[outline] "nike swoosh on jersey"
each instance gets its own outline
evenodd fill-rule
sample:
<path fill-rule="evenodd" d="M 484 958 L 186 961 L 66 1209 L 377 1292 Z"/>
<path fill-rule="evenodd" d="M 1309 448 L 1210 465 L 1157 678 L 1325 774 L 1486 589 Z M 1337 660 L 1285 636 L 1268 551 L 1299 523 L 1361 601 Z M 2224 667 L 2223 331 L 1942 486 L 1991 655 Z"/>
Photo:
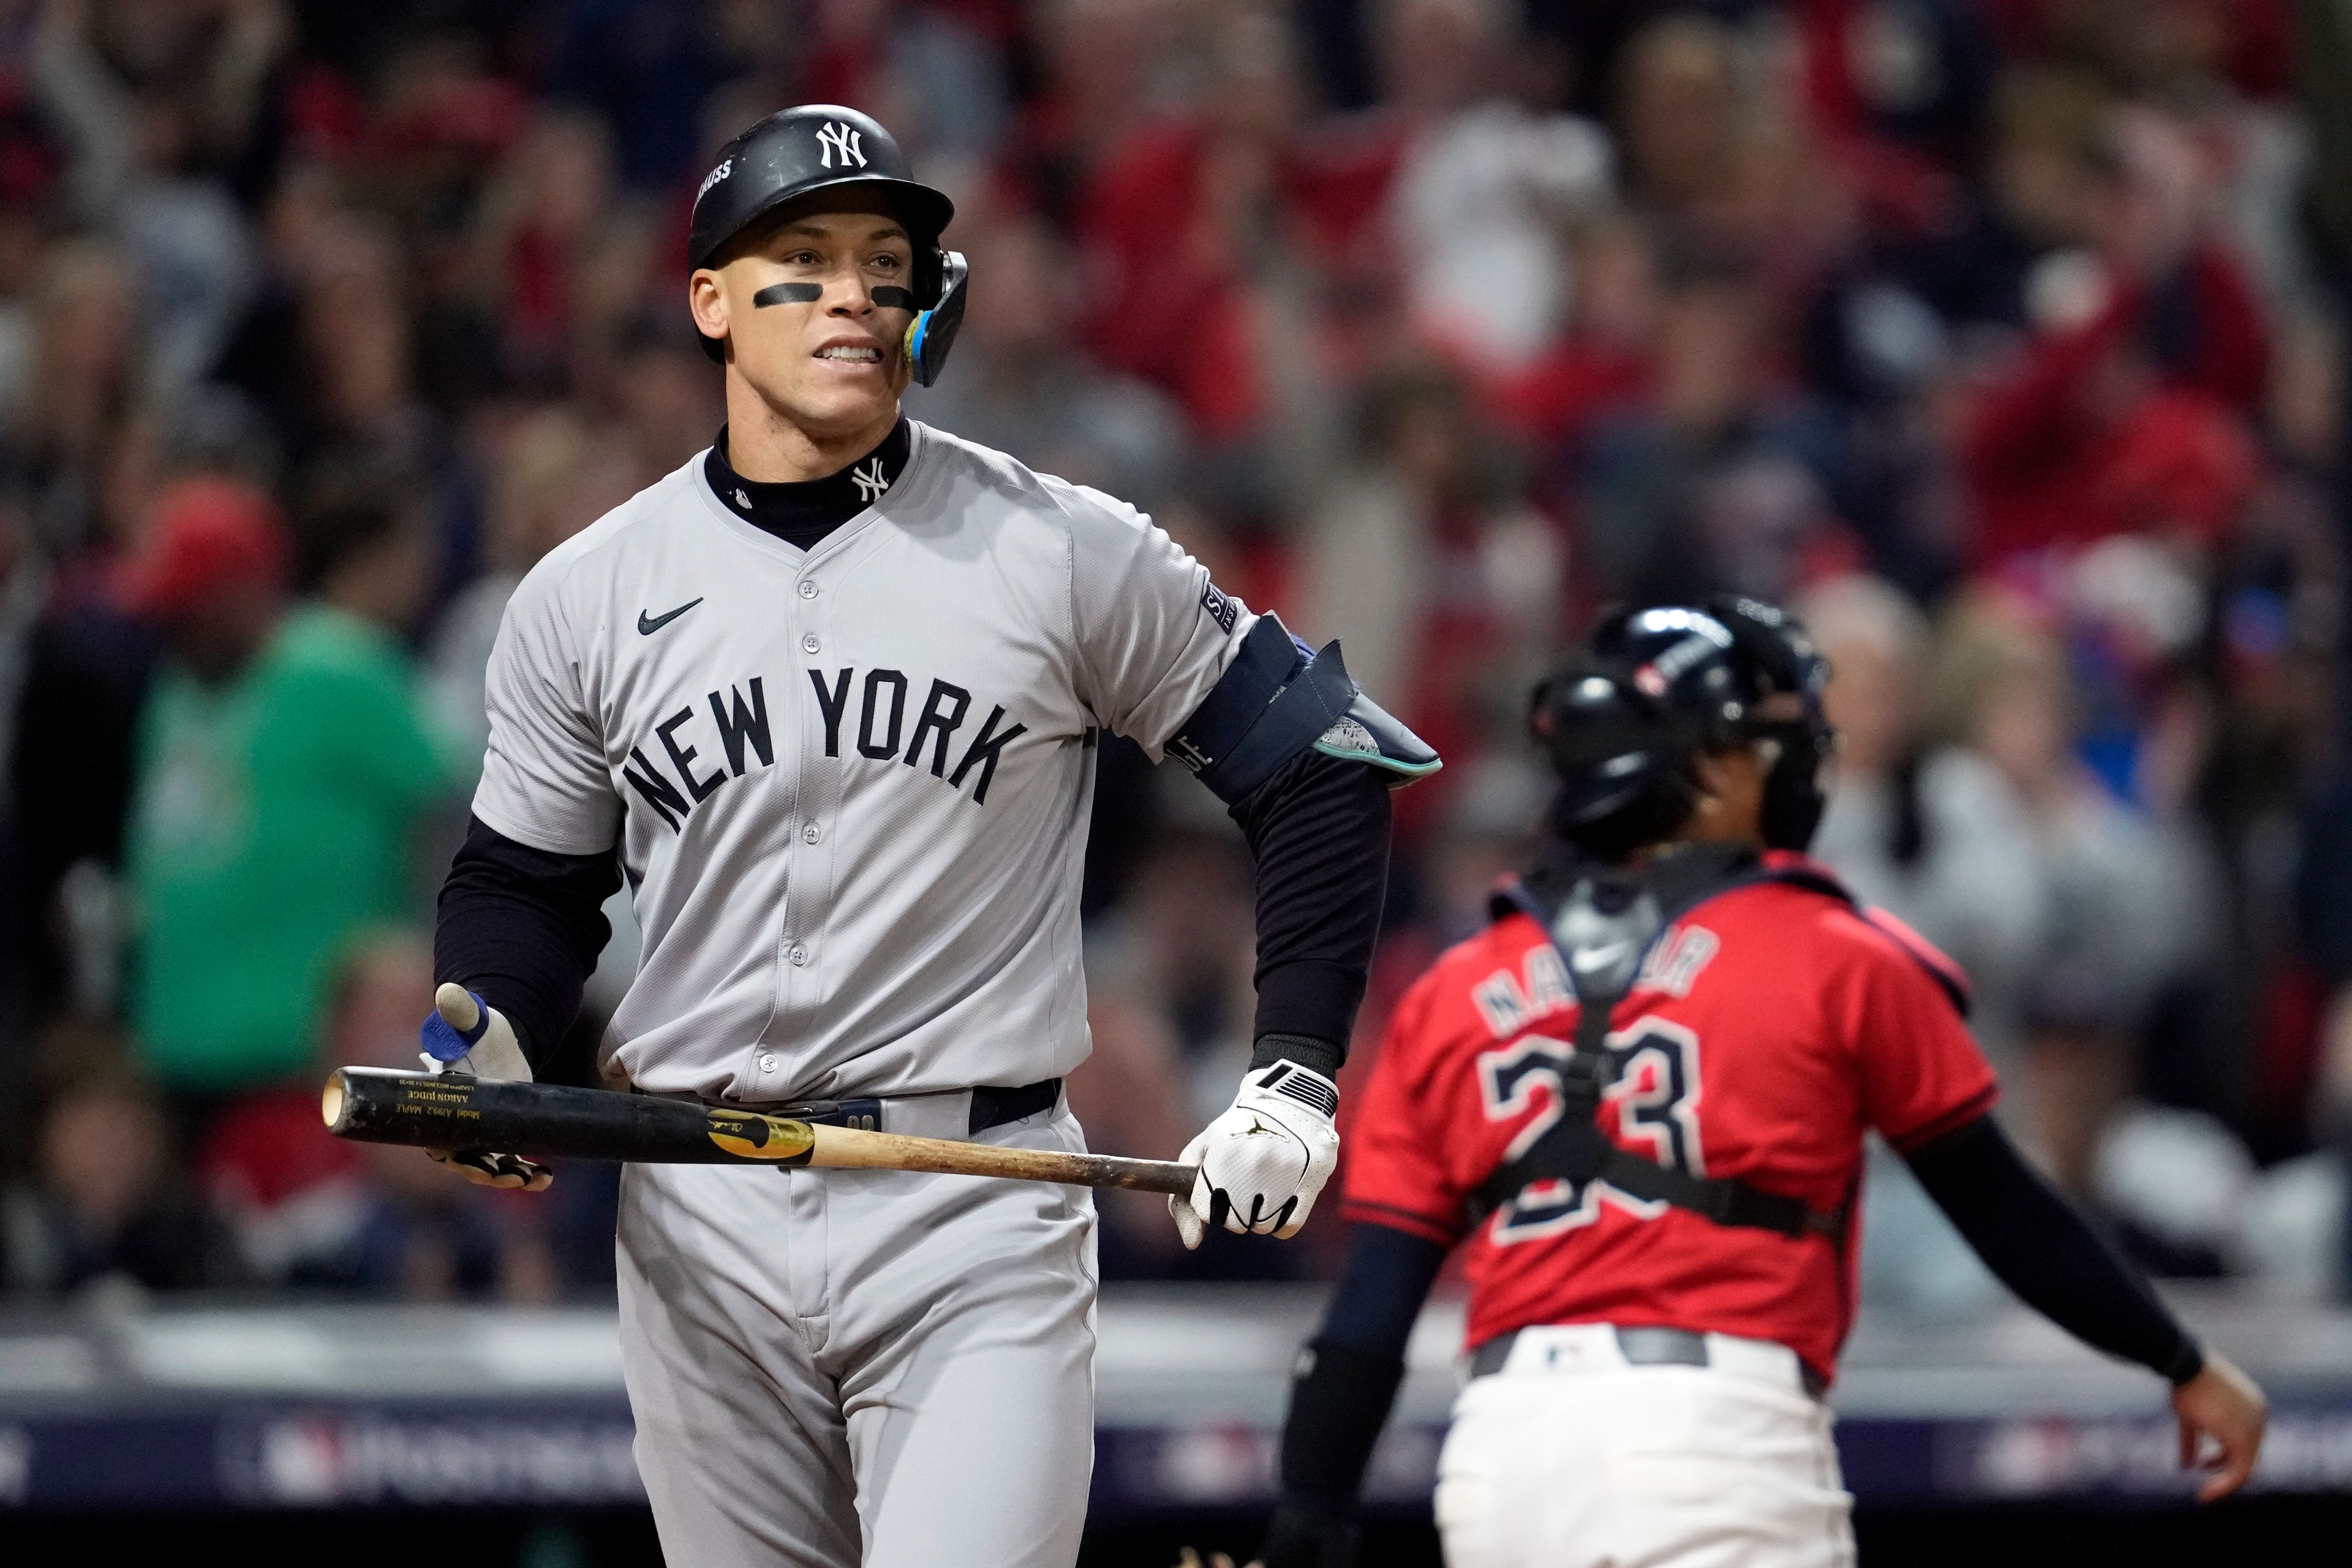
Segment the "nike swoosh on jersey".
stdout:
<path fill-rule="evenodd" d="M 698 597 L 657 617 L 651 617 L 642 609 L 637 621 L 637 630 L 640 635 L 650 635 L 703 602 L 702 598 Z"/>
<path fill-rule="evenodd" d="M 1630 952 L 1633 943 L 1629 940 L 1621 940 L 1612 942 L 1593 945 L 1577 950 L 1574 953 L 1577 967 L 1587 970 L 1609 967 L 1622 962 Z"/>

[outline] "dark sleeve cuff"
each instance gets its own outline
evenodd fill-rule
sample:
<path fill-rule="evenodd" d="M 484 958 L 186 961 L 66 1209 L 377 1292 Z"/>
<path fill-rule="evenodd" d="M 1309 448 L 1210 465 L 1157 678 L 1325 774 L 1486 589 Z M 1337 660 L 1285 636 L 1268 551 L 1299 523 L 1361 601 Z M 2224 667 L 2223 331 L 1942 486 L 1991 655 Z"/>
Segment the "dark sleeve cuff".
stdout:
<path fill-rule="evenodd" d="M 1274 1065 L 1277 1061 L 1287 1060 L 1335 1079 L 1346 1056 L 1342 1047 L 1324 1040 L 1296 1035 L 1275 1034 L 1263 1036 L 1256 1040 L 1249 1068 L 1254 1072 Z"/>

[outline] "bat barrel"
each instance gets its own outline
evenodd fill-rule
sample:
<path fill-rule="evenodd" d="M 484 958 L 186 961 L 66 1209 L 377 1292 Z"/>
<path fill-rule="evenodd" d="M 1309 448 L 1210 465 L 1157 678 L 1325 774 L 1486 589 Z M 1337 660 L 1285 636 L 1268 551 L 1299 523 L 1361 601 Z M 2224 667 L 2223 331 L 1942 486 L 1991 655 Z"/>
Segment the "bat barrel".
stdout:
<path fill-rule="evenodd" d="M 335 1135 L 355 1141 L 431 1148 L 492 1151 L 530 1157 L 660 1163 L 711 1163 L 910 1171 L 1125 1188 L 1181 1195 L 1192 1188 L 1195 1168 L 1172 1163 L 916 1137 L 807 1123 L 735 1108 L 567 1086 L 346 1066 L 333 1072 L 321 1093 L 321 1117 Z"/>
<path fill-rule="evenodd" d="M 321 1094 L 321 1115 L 332 1133 L 354 1141 L 433 1148 L 488 1150 L 532 1157 L 658 1163 L 727 1163 L 806 1164 L 814 1140 L 804 1122 L 664 1099 L 567 1086 L 348 1067 L 334 1071 Z"/>

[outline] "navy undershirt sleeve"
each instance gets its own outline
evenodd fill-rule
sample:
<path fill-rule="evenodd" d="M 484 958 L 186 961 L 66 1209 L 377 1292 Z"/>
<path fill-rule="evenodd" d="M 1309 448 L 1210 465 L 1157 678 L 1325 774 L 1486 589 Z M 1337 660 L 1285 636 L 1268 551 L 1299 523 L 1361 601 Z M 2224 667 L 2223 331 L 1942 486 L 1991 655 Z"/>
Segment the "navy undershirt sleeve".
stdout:
<path fill-rule="evenodd" d="M 554 854 L 522 845 L 475 818 L 469 819 L 468 831 L 439 893 L 435 943 L 435 981 L 463 984 L 508 1017 L 535 1073 L 541 1073 L 579 1011 L 583 988 L 611 932 L 601 906 L 622 883 L 617 853 L 584 856 Z"/>
<path fill-rule="evenodd" d="M 2195 1376 L 2203 1367 L 2202 1351 L 2131 1265 L 2101 1237 L 2084 1215 L 2027 1164 L 1995 1121 L 1988 1114 L 1935 1140 L 1906 1156 L 1913 1173 L 1990 1270 L 2022 1300 L 2095 1349 L 2147 1366 L 2177 1385 Z"/>
<path fill-rule="evenodd" d="M 1342 1063 L 1365 988 L 1385 893 L 1391 824 L 1390 785 L 1374 767 L 1307 751 L 1228 809 L 1248 843 L 1256 874 L 1256 1067 L 1281 1057 L 1331 1075 Z"/>
<path fill-rule="evenodd" d="M 1401 1360 L 1416 1321 L 1450 1249 L 1419 1236 L 1377 1223 L 1358 1223 L 1351 1227 L 1339 1283 L 1331 1300 L 1318 1340 Z"/>
<path fill-rule="evenodd" d="M 1284 1502 L 1318 1514 L 1341 1514 L 1352 1508 L 1370 1457 L 1402 1379 L 1404 1350 L 1415 1321 L 1449 1250 L 1446 1247 L 1384 1226 L 1361 1222 L 1352 1227 L 1341 1278 L 1320 1331 L 1300 1355 L 1281 1442 L 1280 1474 Z"/>

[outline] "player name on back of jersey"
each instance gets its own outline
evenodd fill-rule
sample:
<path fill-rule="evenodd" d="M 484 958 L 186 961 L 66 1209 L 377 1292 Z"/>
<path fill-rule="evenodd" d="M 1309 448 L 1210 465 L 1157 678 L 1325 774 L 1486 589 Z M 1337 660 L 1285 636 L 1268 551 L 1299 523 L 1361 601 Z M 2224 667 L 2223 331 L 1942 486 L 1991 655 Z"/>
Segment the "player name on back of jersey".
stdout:
<path fill-rule="evenodd" d="M 1003 750 L 1029 727 L 1009 719 L 1002 703 L 991 703 L 987 717 L 972 726 L 975 695 L 963 686 L 932 676 L 919 703 L 911 696 L 919 679 L 897 668 L 804 669 L 824 723 L 825 757 L 856 756 L 872 763 L 922 772 L 983 805 Z M 647 742 L 633 745 L 622 776 L 674 833 L 700 804 L 751 769 L 771 767 L 775 761 L 766 678 L 753 676 L 707 693 L 704 704 L 685 703 L 654 726 L 648 743 L 670 763 L 667 771 L 649 755 Z"/>
<path fill-rule="evenodd" d="M 1520 973 L 1499 967 L 1472 985 L 1470 1000 L 1496 1039 L 1508 1039 L 1535 1020 L 1567 1006 L 1575 1000 L 1566 967 L 1558 949 L 1547 941 L 1528 949 Z M 1687 995 L 1701 972 L 1720 949 L 1719 938 L 1703 925 L 1681 924 L 1667 929 L 1645 956 L 1630 991 L 1659 990 L 1678 997 Z"/>

